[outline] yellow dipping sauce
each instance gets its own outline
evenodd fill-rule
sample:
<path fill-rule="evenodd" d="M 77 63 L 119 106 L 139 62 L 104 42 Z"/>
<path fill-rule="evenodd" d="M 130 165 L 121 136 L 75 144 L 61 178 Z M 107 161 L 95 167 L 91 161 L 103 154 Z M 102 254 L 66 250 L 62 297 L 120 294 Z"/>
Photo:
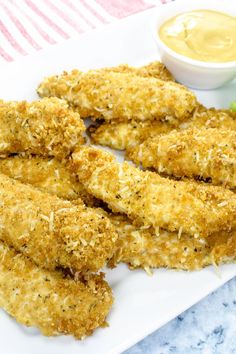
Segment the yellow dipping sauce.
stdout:
<path fill-rule="evenodd" d="M 227 62 L 236 60 L 236 18 L 223 13 L 209 10 L 195 10 L 197 11 L 188 12 L 180 14 L 168 20 L 160 27 L 159 32 L 160 39 L 170 48 L 179 54 L 198 60 L 206 62 Z"/>

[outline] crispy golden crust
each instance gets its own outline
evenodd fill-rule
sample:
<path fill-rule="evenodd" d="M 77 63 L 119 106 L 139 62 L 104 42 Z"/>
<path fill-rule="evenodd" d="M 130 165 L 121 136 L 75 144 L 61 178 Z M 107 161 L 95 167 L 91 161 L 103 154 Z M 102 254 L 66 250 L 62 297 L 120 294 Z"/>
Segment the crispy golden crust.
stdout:
<path fill-rule="evenodd" d="M 103 73 L 110 73 L 110 72 L 131 74 L 143 77 L 152 77 L 166 81 L 175 81 L 173 77 L 166 67 L 160 62 L 156 61 L 144 66 L 138 67 L 132 67 L 126 64 L 122 64 L 115 67 L 110 67 L 93 70 L 94 72 Z M 83 72 L 75 69 L 70 72 L 71 73 L 64 72 L 61 79 L 65 77 L 69 80 L 64 87 L 61 85 L 55 89 L 54 89 L 45 83 L 41 84 L 38 90 L 38 94 L 42 97 L 48 96 L 46 97 L 56 96 L 61 97 L 66 94 L 68 86 L 69 84 L 72 89 L 76 85 L 80 79 Z M 57 76 L 55 76 L 53 80 L 57 80 Z M 54 90 L 52 93 L 52 89 Z"/>
<path fill-rule="evenodd" d="M 83 279 L 76 281 L 70 278 L 66 278 L 59 272 L 43 270 L 39 268 L 27 258 L 0 242 L 0 306 L 5 310 L 19 322 L 27 326 L 36 326 L 45 336 L 66 335 L 72 335 L 79 339 L 91 334 L 98 327 L 104 325 L 105 319 L 111 307 L 113 300 L 111 290 L 101 275 L 88 275 Z"/>
<path fill-rule="evenodd" d="M 63 75 L 46 78 L 40 85 L 37 92 L 41 97 L 48 96 L 55 96 L 66 99 L 80 114 L 82 118 L 92 117 L 94 119 L 104 119 L 108 121 L 125 121 L 133 119 L 142 121 L 147 120 L 157 120 L 166 119 L 166 116 L 170 116 L 174 120 L 182 120 L 191 114 L 197 104 L 195 96 L 193 93 L 184 87 L 174 82 L 161 80 L 151 77 L 146 78 L 128 73 L 122 73 L 99 71 L 91 71 L 78 75 L 75 73 L 63 73 Z"/>
<path fill-rule="evenodd" d="M 147 168 L 151 167 L 159 172 L 178 177 L 184 177 L 209 179 L 215 185 L 223 185 L 232 188 L 236 187 L 236 169 L 235 165 L 236 157 L 236 131 L 213 128 L 204 128 L 200 129 L 194 128 L 190 128 L 183 131 L 178 131 L 174 130 L 168 134 L 157 136 L 146 140 L 141 144 L 133 148 L 129 149 L 128 157 L 138 165 L 141 163 L 143 167 Z"/>
<path fill-rule="evenodd" d="M 149 137 L 167 133 L 174 129 L 174 126 L 168 122 L 150 121 L 139 122 L 135 121 L 128 121 L 130 122 L 110 123 L 103 123 L 97 126 L 92 124 L 87 130 L 90 137 L 93 143 L 105 146 L 118 150 L 123 150 L 131 148 L 135 146 Z"/>
<path fill-rule="evenodd" d="M 86 205 L 91 206 L 99 206 L 99 201 L 87 192 L 83 186 L 78 180 L 69 170 L 66 166 L 54 158 L 47 158 L 35 156 L 19 156 L 17 155 L 3 159 L 0 159 L 0 172 L 23 183 L 29 184 L 46 192 L 68 200 L 73 200 L 81 198 Z"/>
<path fill-rule="evenodd" d="M 175 81 L 172 75 L 171 74 L 164 65 L 163 63 L 156 61 L 155 61 L 144 66 L 138 67 L 132 67 L 126 64 L 122 64 L 118 66 L 114 67 L 103 68 L 98 70 L 99 71 L 109 72 L 128 73 L 144 77 L 153 77 L 166 81 Z"/>
<path fill-rule="evenodd" d="M 78 113 L 74 112 L 68 108 L 68 104 L 64 101 L 56 98 L 46 98 L 42 100 L 29 103 L 24 101 L 20 102 L 10 101 L 8 102 L 0 101 L 0 124 L 1 128 L 0 139 L 0 155 L 5 154 L 23 152 L 48 156 L 55 156 L 61 159 L 71 153 L 76 145 L 83 143 L 84 139 L 81 134 L 85 131 L 85 126 Z"/>
<path fill-rule="evenodd" d="M 122 262 L 126 263 L 132 268 L 142 268 L 149 272 L 149 268 L 156 268 L 163 267 L 187 270 L 196 270 L 212 264 L 221 264 L 235 261 L 236 257 L 236 233 L 218 233 L 207 238 L 202 237 L 198 238 L 189 235 L 183 234 L 179 237 L 178 233 L 173 233 L 160 229 L 158 237 L 152 227 L 146 228 L 136 228 L 127 217 L 120 215 L 113 215 L 109 214 L 109 217 L 115 226 L 118 234 L 117 246 L 116 251 L 109 262 L 109 266 L 113 267 Z"/>
<path fill-rule="evenodd" d="M 119 150 L 123 150 L 131 148 L 141 143 L 148 138 L 167 133 L 174 129 L 182 130 L 195 127 L 202 128 L 202 127 L 230 129 L 236 131 L 236 113 L 229 110 L 218 110 L 213 108 L 209 109 L 199 105 L 195 110 L 191 118 L 173 125 L 173 121 L 169 122 L 148 121 L 140 122 L 137 121 L 123 122 L 118 123 L 114 122 L 111 124 L 105 122 L 97 126 L 92 125 L 88 130 L 88 131 L 91 136 L 92 142 Z"/>
<path fill-rule="evenodd" d="M 172 75 L 167 69 L 164 64 L 158 61 L 155 61 L 140 67 L 133 67 L 126 64 L 122 64 L 114 67 L 105 67 L 98 69 L 91 70 L 94 72 L 103 73 L 111 73 L 109 72 L 132 74 L 137 76 L 146 77 L 152 77 L 166 81 L 175 81 Z M 69 73 L 65 72 L 62 74 L 67 77 L 71 83 L 71 87 L 77 84 L 81 76 L 85 72 L 75 69 Z M 50 93 L 50 87 L 45 88 L 47 93 L 46 96 L 48 97 L 52 96 Z M 44 98 L 45 93 L 40 91 L 39 94 Z M 66 89 L 64 88 L 64 94 Z"/>
<path fill-rule="evenodd" d="M 236 113 L 230 110 L 226 109 L 221 109 L 209 108 L 209 109 L 201 105 L 199 105 L 195 110 L 192 115 L 191 119 L 190 119 L 182 124 L 180 124 L 180 129 L 190 128 L 193 127 L 197 127 L 202 128 L 200 127 L 217 128 L 222 128 L 227 129 L 236 130 Z"/>
<path fill-rule="evenodd" d="M 236 196 L 232 192 L 221 187 L 216 187 L 189 181 L 175 181 L 160 177 L 155 173 L 147 171 L 142 171 L 130 165 L 126 162 L 122 164 L 116 162 L 114 156 L 99 149 L 83 146 L 72 155 L 72 167 L 87 190 L 90 193 L 106 202 L 113 211 L 127 214 L 133 220 L 145 226 L 154 226 L 157 232 L 160 227 L 172 231 L 183 232 L 192 235 L 206 235 L 223 230 L 228 231 L 235 228 L 236 224 L 235 218 L 236 212 Z"/>
<path fill-rule="evenodd" d="M 130 267 L 135 268 L 140 267 L 146 269 L 151 268 L 164 267 L 189 270 L 199 269 L 209 264 L 215 263 L 218 264 L 234 260 L 236 249 L 232 249 L 233 241 L 229 241 L 230 239 L 235 240 L 234 236 L 218 237 L 216 241 L 220 245 L 217 249 L 216 257 L 212 258 L 213 248 L 208 244 L 212 238 L 197 238 L 184 234 L 179 239 L 178 234 L 165 231 L 161 229 L 157 238 L 152 227 L 146 228 L 136 228 L 127 217 L 119 215 L 108 214 L 100 209 L 95 209 L 99 212 L 108 217 L 113 224 L 118 234 L 118 239 L 115 247 L 116 251 L 109 262 L 110 266 L 114 266 L 120 262 L 128 263 Z M 54 159 L 45 159 L 36 157 L 31 159 L 18 157 L 2 160 L 0 160 L 0 171 L 17 178 L 21 181 L 29 183 L 65 198 L 69 196 L 76 200 L 76 195 L 70 193 L 71 187 L 68 170 L 65 169 L 63 165 Z M 55 175 L 54 170 L 60 171 Z"/>
<path fill-rule="evenodd" d="M 76 205 L 52 195 L 42 192 L 30 186 L 26 185 L 0 174 L 0 239 L 4 241 L 33 260 L 36 264 L 49 269 L 54 269 L 59 266 L 70 268 L 75 271 L 96 271 L 104 266 L 113 253 L 117 236 L 112 225 L 108 219 L 102 216 L 93 209 L 85 206 L 80 199 Z"/>

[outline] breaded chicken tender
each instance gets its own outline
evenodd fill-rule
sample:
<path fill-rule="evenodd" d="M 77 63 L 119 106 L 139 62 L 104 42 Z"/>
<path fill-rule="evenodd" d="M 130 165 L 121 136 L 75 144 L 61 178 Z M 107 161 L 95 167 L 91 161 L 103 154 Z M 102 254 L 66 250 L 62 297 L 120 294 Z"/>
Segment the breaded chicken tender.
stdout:
<path fill-rule="evenodd" d="M 12 101 L 5 102 L 0 100 L 0 124 L 1 128 L 0 135 L 0 155 L 6 154 L 24 152 L 31 154 L 35 154 L 49 156 L 55 156 L 58 158 L 63 158 L 72 152 L 76 145 L 83 143 L 84 139 L 81 134 L 85 131 L 85 126 L 78 113 L 72 111 L 66 102 L 57 98 L 46 98 L 42 100 L 29 103 L 24 101 L 20 102 Z"/>
<path fill-rule="evenodd" d="M 194 128 L 190 128 L 182 131 L 178 131 L 174 130 L 168 134 L 157 136 L 146 140 L 141 144 L 129 150 L 128 157 L 139 166 L 140 162 L 144 168 L 154 168 L 158 172 L 179 177 L 202 178 L 205 180 L 209 180 L 215 185 L 223 185 L 232 188 L 236 188 L 236 131 L 213 128 L 204 128 L 200 129 Z"/>
<path fill-rule="evenodd" d="M 46 192 L 57 196 L 63 199 L 74 200 L 81 198 L 86 205 L 91 206 L 99 206 L 99 201 L 87 192 L 83 186 L 76 177 L 69 170 L 66 165 L 62 163 L 55 158 L 50 158 L 34 156 L 22 156 L 17 155 L 9 157 L 0 160 L 0 172 L 8 176 L 17 180 L 22 183 L 29 184 Z"/>
<path fill-rule="evenodd" d="M 88 130 L 93 143 L 110 147 L 119 150 L 123 150 L 131 148 L 141 143 L 148 138 L 167 133 L 175 129 L 182 130 L 194 127 L 202 128 L 203 127 L 213 128 L 230 129 L 236 131 L 236 113 L 229 110 L 218 110 L 213 108 L 208 109 L 200 105 L 194 110 L 192 117 L 189 118 L 182 122 L 176 122 L 172 125 L 173 121 L 169 122 L 147 121 L 142 122 L 138 121 L 134 121 L 115 123 L 110 124 L 105 122 L 97 126 L 91 125 Z"/>
<path fill-rule="evenodd" d="M 133 67 L 126 64 L 122 64 L 114 67 L 107 67 L 94 70 L 94 72 L 103 73 L 115 72 L 118 73 L 126 73 L 135 75 L 143 77 L 152 77 L 166 81 L 175 81 L 171 74 L 164 65 L 164 64 L 158 61 L 154 61 L 144 66 L 138 67 Z M 80 79 L 80 78 L 83 73 L 82 71 L 74 69 L 70 73 L 64 72 L 63 77 L 67 76 L 72 87 L 76 85 Z M 45 94 L 40 89 L 39 95 L 44 98 Z M 47 96 L 49 97 L 53 96 L 48 93 Z"/>
<path fill-rule="evenodd" d="M 73 72 L 69 74 L 65 72 L 59 76 L 53 76 L 45 79 L 40 85 L 37 91 L 40 97 L 51 96 L 56 96 L 64 99 L 75 109 L 80 113 L 81 118 L 104 119 L 107 121 L 126 121 L 134 119 L 139 121 L 152 120 L 159 120 L 166 119 L 167 115 L 173 120 L 182 120 L 191 114 L 193 110 L 197 105 L 196 97 L 192 92 L 183 86 L 174 82 L 160 80 L 153 77 L 143 77 L 127 73 L 123 73 L 95 71 L 90 71 L 86 73 L 79 73 L 79 77 L 75 78 Z"/>
<path fill-rule="evenodd" d="M 26 257 L 19 253 L 0 241 L 0 306 L 12 316 L 20 323 L 27 326 L 36 326 L 45 336 L 66 335 L 72 335 L 79 339 L 91 334 L 97 327 L 105 325 L 105 320 L 113 302 L 111 290 L 107 283 L 103 279 L 102 275 L 87 275 L 83 278 L 79 280 L 74 280 L 70 278 L 65 278 L 62 273 L 54 271 L 49 272 L 38 267 Z"/>
<path fill-rule="evenodd" d="M 142 268 L 149 272 L 151 268 L 156 268 L 165 267 L 173 269 L 194 270 L 199 269 L 212 264 L 216 265 L 224 263 L 235 262 L 236 258 L 236 232 L 228 233 L 217 233 L 206 238 L 204 237 L 196 238 L 187 234 L 183 234 L 179 237 L 178 233 L 170 232 L 160 229 L 157 237 L 155 231 L 152 227 L 146 228 L 136 228 L 129 219 L 122 215 L 110 215 L 108 216 L 115 226 L 118 234 L 117 246 L 116 251 L 109 262 L 109 266 L 113 267 L 121 262 L 126 263 L 132 268 Z"/>
<path fill-rule="evenodd" d="M 95 209 L 86 207 L 81 200 L 76 202 L 76 206 L 73 202 L 63 200 L 57 197 L 40 191 L 28 185 L 23 184 L 2 174 L 0 176 L 0 239 L 32 259 L 37 265 L 52 270 L 58 267 L 69 268 L 75 271 L 96 271 L 104 266 L 113 253 L 117 235 L 109 219 L 97 213 Z"/>
<path fill-rule="evenodd" d="M 108 204 L 112 211 L 126 214 L 139 225 L 148 226 L 153 226 L 157 234 L 160 227 L 172 231 L 182 232 L 197 236 L 202 235 L 207 236 L 212 233 L 225 230 L 230 231 L 236 227 L 236 197 L 234 193 L 221 187 L 216 187 L 189 181 L 176 181 L 161 177 L 154 172 L 146 171 L 142 171 L 132 166 L 126 162 L 122 164 L 117 163 L 114 156 L 108 153 L 98 149 L 85 146 L 81 146 L 72 156 L 72 164 L 71 168 L 76 172 L 80 180 L 84 185 L 88 192 L 101 199 Z"/>

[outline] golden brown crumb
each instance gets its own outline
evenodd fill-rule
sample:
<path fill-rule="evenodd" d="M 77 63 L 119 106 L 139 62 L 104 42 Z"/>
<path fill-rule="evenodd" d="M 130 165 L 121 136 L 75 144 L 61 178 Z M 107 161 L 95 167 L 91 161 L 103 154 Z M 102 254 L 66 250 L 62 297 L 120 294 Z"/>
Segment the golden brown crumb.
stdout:
<path fill-rule="evenodd" d="M 86 207 L 80 199 L 76 204 L 61 199 L 57 197 L 40 191 L 28 185 L 24 185 L 17 181 L 1 174 L 0 177 L 0 239 L 30 258 L 38 265 L 50 269 L 54 269 L 59 266 L 66 268 L 70 268 L 75 271 L 96 271 L 104 266 L 113 253 L 117 235 L 109 219 L 97 213 L 95 209 Z"/>
<path fill-rule="evenodd" d="M 75 280 L 65 277 L 59 272 L 43 270 L 39 268 L 27 258 L 10 248 L 5 244 L 0 241 L 0 306 L 12 316 L 20 323 L 27 326 L 36 326 L 45 336 L 66 335 L 72 335 L 79 339 L 91 334 L 98 326 L 103 326 L 107 315 L 111 307 L 113 300 L 111 289 L 103 279 L 102 275 L 88 275 L 83 279 Z"/>
<path fill-rule="evenodd" d="M 85 131 L 85 126 L 78 113 L 74 112 L 70 109 L 65 101 L 54 98 L 46 98 L 42 100 L 29 103 L 25 102 L 7 101 L 9 102 L 0 101 L 0 124 L 1 128 L 0 139 L 0 155 L 6 154 L 24 152 L 31 154 L 35 154 L 49 156 L 55 156 L 58 158 L 62 158 L 68 155 L 72 152 L 76 145 L 83 143 L 84 139 L 81 134 Z"/>
<path fill-rule="evenodd" d="M 99 208 L 95 210 L 101 213 L 112 222 L 118 234 L 118 239 L 114 247 L 116 251 L 109 262 L 110 266 L 114 266 L 120 262 L 128 263 L 131 268 L 140 267 L 148 271 L 151 268 L 165 267 L 188 270 L 199 269 L 210 264 L 213 262 L 217 264 L 234 261 L 235 257 L 235 238 L 234 233 L 226 235 L 221 233 L 215 236 L 196 238 L 190 235 L 173 233 L 160 229 L 157 237 L 153 228 L 143 228 L 135 227 L 129 219 L 125 216 L 109 214 Z M 36 157 L 29 158 L 16 156 L 11 158 L 0 160 L 0 171 L 6 173 L 12 177 L 16 178 L 22 182 L 28 183 L 64 198 L 69 199 L 69 197 L 76 200 L 77 193 L 69 193 L 75 189 L 70 181 L 70 173 L 61 163 L 54 159 L 47 159 Z M 213 245 L 211 240 L 217 238 Z"/>
<path fill-rule="evenodd" d="M 148 171 L 142 171 L 132 166 L 126 162 L 122 164 L 117 163 L 113 155 L 98 149 L 85 146 L 83 146 L 73 154 L 72 167 L 87 190 L 90 193 L 106 202 L 113 211 L 127 214 L 131 219 L 144 226 L 153 226 L 158 234 L 159 227 L 172 231 L 182 232 L 197 236 L 202 235 L 206 236 L 212 233 L 225 230 L 228 231 L 235 229 L 236 223 L 235 219 L 236 211 L 236 197 L 234 193 L 221 187 L 210 186 L 190 181 L 175 181 L 160 177 L 155 173 Z"/>
<path fill-rule="evenodd" d="M 190 128 L 182 131 L 178 131 L 174 130 L 168 134 L 157 136 L 146 140 L 141 144 L 133 148 L 129 149 L 128 157 L 138 165 L 141 163 L 143 167 L 147 168 L 151 167 L 159 172 L 178 177 L 202 178 L 205 180 L 209 179 L 215 185 L 223 185 L 232 188 L 236 187 L 236 170 L 235 166 L 236 160 L 236 131 L 213 128 Z"/>
<path fill-rule="evenodd" d="M 133 67 L 126 64 L 122 64 L 115 67 L 111 67 L 99 69 L 97 71 L 111 72 L 126 73 L 132 74 L 144 77 L 153 77 L 166 81 L 175 81 L 172 75 L 171 74 L 164 65 L 163 63 L 156 61 L 154 61 L 144 66 L 138 67 Z M 72 71 L 76 74 L 76 69 Z M 81 72 L 77 71 L 78 75 Z"/>
<path fill-rule="evenodd" d="M 86 73 L 79 73 L 76 79 L 74 74 L 65 72 L 59 76 L 53 76 L 45 79 L 40 85 L 38 89 L 38 93 L 41 97 L 48 96 L 56 96 L 67 100 L 80 114 L 82 118 L 104 119 L 107 121 L 125 121 L 135 119 L 140 121 L 149 120 L 158 120 L 167 119 L 167 115 L 173 120 L 182 120 L 191 114 L 192 110 L 198 105 L 194 94 L 186 88 L 174 82 L 161 80 L 153 77 L 143 77 L 127 73 L 123 73 L 100 71 L 90 71 Z"/>
<path fill-rule="evenodd" d="M 236 256 L 236 233 L 218 233 L 207 237 L 194 238 L 196 237 L 187 234 L 173 233 L 160 229 L 157 237 L 155 231 L 152 227 L 146 228 L 141 228 L 135 227 L 129 219 L 122 215 L 115 215 L 109 214 L 109 217 L 115 226 L 118 236 L 116 251 L 109 262 L 109 266 L 114 267 L 118 263 L 122 262 L 126 263 L 132 268 L 142 268 L 148 271 L 152 268 L 156 268 L 165 267 L 174 269 L 193 270 L 199 269 L 212 264 L 220 264 L 224 263 L 235 262 Z"/>
<path fill-rule="evenodd" d="M 81 198 L 86 205 L 91 206 L 97 206 L 101 203 L 86 191 L 82 184 L 78 180 L 69 170 L 66 165 L 54 158 L 50 158 L 34 156 L 21 156 L 18 155 L 0 159 L 0 172 L 8 176 L 17 180 L 22 183 L 29 184 L 51 194 L 56 195 L 61 198 L 69 200 L 73 200 Z"/>
<path fill-rule="evenodd" d="M 195 127 L 200 128 L 204 127 L 215 128 L 230 129 L 236 131 L 236 113 L 229 110 L 219 110 L 212 108 L 208 109 L 199 105 L 194 111 L 192 117 L 188 118 L 182 122 L 175 122 L 175 126 L 172 121 L 170 122 L 148 121 L 139 122 L 141 121 L 118 122 L 120 123 L 112 122 L 112 124 L 105 122 L 97 126 L 92 125 L 88 130 L 94 143 L 110 147 L 119 150 L 123 150 L 131 148 L 141 143 L 147 139 L 159 135 L 168 133 L 174 129 L 182 130 Z"/>
<path fill-rule="evenodd" d="M 136 75 L 143 77 L 152 77 L 166 81 L 175 81 L 171 74 L 164 65 L 164 64 L 158 61 L 154 61 L 144 66 L 138 67 L 133 67 L 126 64 L 122 64 L 115 67 L 110 67 L 93 70 L 95 72 L 107 72 L 126 73 Z M 75 69 L 70 72 L 71 73 L 64 72 L 62 76 L 64 77 L 66 76 L 69 82 L 68 81 L 63 89 L 62 85 L 59 92 L 59 88 L 57 88 L 57 94 L 61 96 L 63 91 L 64 95 L 69 83 L 72 89 L 78 82 L 83 72 Z M 43 97 L 45 95 L 49 97 L 53 95 L 49 91 L 49 87 L 44 86 L 44 92 L 40 88 L 38 91 L 39 95 Z M 56 94 L 53 96 L 57 96 Z"/>
<path fill-rule="evenodd" d="M 87 130 L 90 137 L 92 141 L 92 143 L 110 147 L 117 150 L 125 150 L 131 148 L 135 146 L 146 139 L 154 136 L 167 133 L 173 130 L 174 126 L 168 122 L 152 121 L 136 122 L 138 121 L 128 121 L 130 122 L 110 123 L 105 122 L 99 125 L 91 125 Z"/>
<path fill-rule="evenodd" d="M 202 128 L 200 127 L 217 128 L 222 128 L 227 129 L 236 130 L 236 113 L 228 109 L 223 109 L 207 108 L 202 105 L 200 105 L 194 110 L 192 118 L 180 125 L 180 129 L 195 127 Z"/>

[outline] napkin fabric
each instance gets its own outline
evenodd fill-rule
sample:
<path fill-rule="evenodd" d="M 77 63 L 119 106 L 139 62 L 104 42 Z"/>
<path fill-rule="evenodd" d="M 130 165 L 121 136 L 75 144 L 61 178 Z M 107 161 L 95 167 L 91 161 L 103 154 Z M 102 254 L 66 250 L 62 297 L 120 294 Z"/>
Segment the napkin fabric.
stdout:
<path fill-rule="evenodd" d="M 58 44 L 71 38 L 75 38 L 80 34 L 95 28 L 114 22 L 131 15 L 148 9 L 152 7 L 170 2 L 173 0 L 0 0 L 0 62 L 11 62 L 22 56 L 24 56 L 52 45 Z"/>

